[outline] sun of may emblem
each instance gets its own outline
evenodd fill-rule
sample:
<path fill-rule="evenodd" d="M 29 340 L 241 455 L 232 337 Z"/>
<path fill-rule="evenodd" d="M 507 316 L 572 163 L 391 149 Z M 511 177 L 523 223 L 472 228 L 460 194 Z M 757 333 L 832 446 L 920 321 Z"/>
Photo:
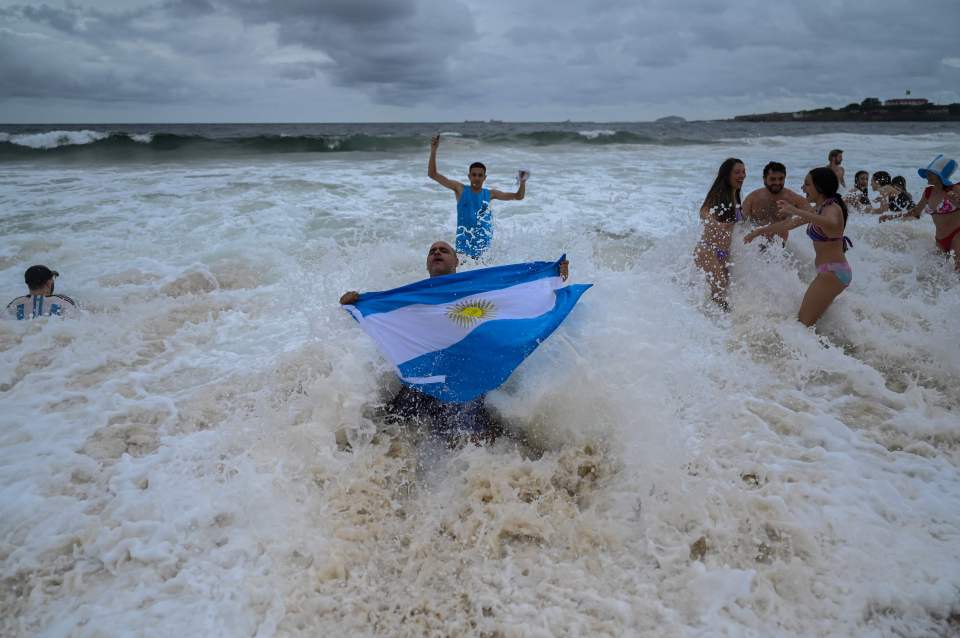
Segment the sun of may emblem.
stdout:
<path fill-rule="evenodd" d="M 487 300 L 481 299 L 474 299 L 461 301 L 451 306 L 447 312 L 447 317 L 460 326 L 467 329 L 482 320 L 489 319 L 495 316 L 495 307 L 493 303 Z"/>

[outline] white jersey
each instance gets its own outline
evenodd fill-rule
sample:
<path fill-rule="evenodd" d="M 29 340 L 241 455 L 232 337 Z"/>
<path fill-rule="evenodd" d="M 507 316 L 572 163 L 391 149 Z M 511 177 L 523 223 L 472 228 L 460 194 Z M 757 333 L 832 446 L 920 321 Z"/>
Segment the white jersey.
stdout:
<path fill-rule="evenodd" d="M 7 305 L 7 317 L 21 320 L 47 316 L 63 316 L 78 309 L 77 303 L 65 295 L 55 294 L 50 296 L 38 295 L 27 295 L 16 298 Z"/>

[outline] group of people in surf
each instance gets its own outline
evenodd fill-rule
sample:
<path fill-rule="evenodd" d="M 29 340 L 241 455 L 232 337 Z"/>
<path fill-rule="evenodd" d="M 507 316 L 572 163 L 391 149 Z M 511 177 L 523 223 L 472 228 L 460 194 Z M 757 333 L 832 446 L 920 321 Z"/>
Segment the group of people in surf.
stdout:
<path fill-rule="evenodd" d="M 745 164 L 737 158 L 728 158 L 721 165 L 700 209 L 702 235 L 694 253 L 695 263 L 707 276 L 712 298 L 721 308 L 727 309 L 728 267 L 735 223 L 749 220 L 755 227 L 742 238 L 748 244 L 761 237 L 769 241 L 776 237 L 785 242 L 790 231 L 803 225 L 814 246 L 816 274 L 801 302 L 797 318 L 806 326 L 814 325 L 837 296 L 852 283 L 852 270 L 845 253 L 853 244 L 844 234 L 850 208 L 864 212 L 880 212 L 879 222 L 920 218 L 926 211 L 934 221 L 936 246 L 945 253 L 953 253 L 956 267 L 960 272 L 960 190 L 952 179 L 958 162 L 940 155 L 917 173 L 929 183 L 916 204 L 906 191 L 906 182 L 902 177 L 892 178 L 884 170 L 873 174 L 873 188 L 879 195 L 874 203 L 866 194 L 867 171 L 857 172 L 854 186 L 849 193 L 841 194 L 843 182 L 842 151 L 836 148 L 828 155 L 829 165 L 809 170 L 804 179 L 802 196 L 785 187 L 786 167 L 778 162 L 770 162 L 763 169 L 764 186 L 741 199 L 741 189 L 746 176 Z"/>

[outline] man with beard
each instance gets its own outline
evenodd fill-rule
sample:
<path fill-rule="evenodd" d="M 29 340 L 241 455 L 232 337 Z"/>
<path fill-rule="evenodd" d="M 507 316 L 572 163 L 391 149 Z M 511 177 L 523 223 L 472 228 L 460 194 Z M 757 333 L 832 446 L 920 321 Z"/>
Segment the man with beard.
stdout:
<path fill-rule="evenodd" d="M 828 163 L 827 167 L 831 169 L 835 174 L 838 180 L 840 187 L 846 188 L 844 176 L 845 172 L 843 167 L 841 166 L 843 159 L 843 151 L 840 149 L 832 149 L 828 155 Z"/>
<path fill-rule="evenodd" d="M 743 202 L 742 209 L 745 218 L 749 220 L 756 226 L 764 226 L 782 221 L 786 216 L 780 213 L 778 207 L 778 202 L 783 201 L 799 207 L 808 207 L 806 199 L 793 191 L 785 187 L 786 169 L 782 163 L 771 161 L 763 168 L 763 177 L 764 187 L 751 192 Z M 779 235 L 785 243 L 787 237 L 787 232 Z"/>
<path fill-rule="evenodd" d="M 68 296 L 60 294 L 54 294 L 55 286 L 55 280 L 60 274 L 43 265 L 33 265 L 24 272 L 24 279 L 28 289 L 28 294 L 15 299 L 7 305 L 7 313 L 8 317 L 20 320 L 42 317 L 72 315 L 78 310 L 78 304 Z"/>

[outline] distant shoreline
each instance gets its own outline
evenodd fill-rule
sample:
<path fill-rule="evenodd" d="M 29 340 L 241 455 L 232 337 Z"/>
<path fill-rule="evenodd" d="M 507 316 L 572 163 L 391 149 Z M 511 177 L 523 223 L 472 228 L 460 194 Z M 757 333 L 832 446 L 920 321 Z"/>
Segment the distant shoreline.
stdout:
<path fill-rule="evenodd" d="M 732 121 L 747 122 L 937 122 L 960 121 L 960 103 L 941 105 L 928 103 L 920 105 L 882 104 L 875 98 L 868 98 L 860 103 L 854 103 L 840 109 L 829 107 L 792 112 L 776 112 L 735 116 Z"/>

